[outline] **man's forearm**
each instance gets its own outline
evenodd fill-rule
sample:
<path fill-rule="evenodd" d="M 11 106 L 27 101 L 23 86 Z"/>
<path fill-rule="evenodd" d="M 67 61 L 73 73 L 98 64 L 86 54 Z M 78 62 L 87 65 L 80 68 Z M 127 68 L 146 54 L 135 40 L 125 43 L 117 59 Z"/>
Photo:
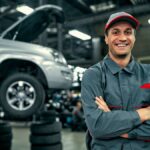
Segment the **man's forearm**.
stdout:
<path fill-rule="evenodd" d="M 146 122 L 144 121 L 150 120 L 150 107 L 146 107 L 148 108 L 144 108 L 136 110 L 138 113 L 141 120 L 141 122 Z M 129 138 L 129 134 L 127 133 L 123 134 L 119 137 L 125 138 Z M 134 128 L 134 130 L 135 130 L 135 129 Z M 132 131 L 131 130 L 131 132 L 132 132 Z"/>
<path fill-rule="evenodd" d="M 141 120 L 141 122 L 143 122 L 149 120 L 150 120 L 150 106 L 148 107 L 135 110 L 138 112 L 138 113 Z M 99 107 L 100 108 L 104 111 L 107 112 L 111 111 L 110 110 L 108 106 L 101 96 L 100 97 L 96 97 L 96 103 Z"/>
<path fill-rule="evenodd" d="M 150 120 L 150 107 L 146 107 L 148 108 L 144 108 L 136 110 L 138 113 L 141 120 L 141 122 L 146 122 L 144 121 Z M 125 138 L 129 138 L 129 137 L 128 133 L 124 133 L 126 134 L 123 134 L 119 137 Z M 134 128 L 134 130 L 135 130 L 135 129 Z M 131 130 L 131 132 L 132 132 L 132 131 Z"/>

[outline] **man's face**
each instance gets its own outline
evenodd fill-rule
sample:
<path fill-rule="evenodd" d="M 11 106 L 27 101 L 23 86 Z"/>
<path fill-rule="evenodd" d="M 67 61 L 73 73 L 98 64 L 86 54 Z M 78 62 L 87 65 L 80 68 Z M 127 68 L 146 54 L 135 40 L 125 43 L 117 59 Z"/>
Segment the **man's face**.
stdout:
<path fill-rule="evenodd" d="M 113 56 L 114 57 L 123 58 L 127 56 L 131 55 L 131 51 L 134 45 L 135 41 L 135 35 L 133 27 L 128 23 L 124 22 L 120 22 L 115 24 L 108 30 L 108 35 L 105 35 L 105 41 L 107 45 L 108 43 L 109 50 L 109 54 Z"/>

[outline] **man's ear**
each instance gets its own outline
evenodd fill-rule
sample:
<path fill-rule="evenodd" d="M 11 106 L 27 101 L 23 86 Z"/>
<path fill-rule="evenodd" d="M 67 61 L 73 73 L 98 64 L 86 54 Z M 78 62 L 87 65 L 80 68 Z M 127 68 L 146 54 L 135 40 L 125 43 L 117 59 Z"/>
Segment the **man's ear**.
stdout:
<path fill-rule="evenodd" d="M 105 35 L 105 42 L 108 46 L 108 38 L 106 34 Z"/>

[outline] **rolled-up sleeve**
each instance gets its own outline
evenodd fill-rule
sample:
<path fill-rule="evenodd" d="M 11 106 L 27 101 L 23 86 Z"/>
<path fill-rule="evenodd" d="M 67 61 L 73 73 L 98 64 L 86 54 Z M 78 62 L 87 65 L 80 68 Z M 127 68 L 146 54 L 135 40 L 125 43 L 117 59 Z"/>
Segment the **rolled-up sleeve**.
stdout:
<path fill-rule="evenodd" d="M 141 124 L 141 122 L 138 113 L 135 111 L 127 111 L 117 110 L 109 112 L 104 112 L 100 109 L 99 109 L 95 103 L 95 97 L 98 96 L 102 96 L 103 98 L 103 93 L 101 77 L 101 72 L 96 68 L 89 68 L 84 74 L 82 81 L 81 90 L 81 94 L 83 105 L 84 113 L 86 121 L 87 126 L 91 134 L 94 138 L 99 138 L 103 139 L 108 138 L 113 138 L 119 136 L 124 133 L 126 133 L 130 131 L 137 126 Z"/>

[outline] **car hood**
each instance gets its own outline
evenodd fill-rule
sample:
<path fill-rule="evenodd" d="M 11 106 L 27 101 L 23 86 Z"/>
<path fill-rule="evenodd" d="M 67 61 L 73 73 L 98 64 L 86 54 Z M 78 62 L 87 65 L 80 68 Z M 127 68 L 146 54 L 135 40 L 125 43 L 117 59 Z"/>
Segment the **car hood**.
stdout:
<path fill-rule="evenodd" d="M 42 6 L 37 8 L 29 15 L 25 16 L 21 19 L 16 22 L 7 29 L 1 34 L 1 38 L 11 39 L 14 40 L 28 42 L 32 41 L 37 38 L 39 34 L 40 34 L 47 28 L 50 23 L 54 22 L 55 19 L 56 21 L 56 23 L 63 23 L 64 21 L 64 14 L 62 10 L 63 9 L 59 7 L 54 5 L 44 5 Z"/>

